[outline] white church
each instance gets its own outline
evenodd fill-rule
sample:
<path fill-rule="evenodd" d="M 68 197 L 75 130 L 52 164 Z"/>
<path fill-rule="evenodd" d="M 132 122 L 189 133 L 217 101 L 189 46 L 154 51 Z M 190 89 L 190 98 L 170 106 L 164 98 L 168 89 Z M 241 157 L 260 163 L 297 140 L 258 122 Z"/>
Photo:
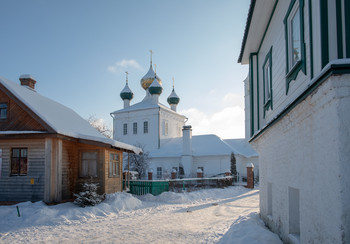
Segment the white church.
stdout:
<path fill-rule="evenodd" d="M 219 137 L 215 135 L 202 135 L 192 136 L 192 126 L 186 125 L 187 117 L 177 113 L 177 107 L 180 101 L 180 97 L 176 94 L 173 84 L 173 89 L 167 100 L 170 107 L 164 105 L 159 102 L 159 98 L 162 94 L 162 81 L 154 71 L 152 65 L 152 56 L 149 70 L 141 80 L 141 85 L 145 92 L 145 96 L 141 102 L 130 104 L 134 96 L 128 85 L 128 78 L 126 78 L 126 85 L 119 95 L 124 103 L 124 108 L 111 113 L 113 120 L 113 139 L 130 144 L 144 146 L 144 151 L 149 152 L 150 162 L 148 171 L 152 171 L 155 179 L 165 179 L 170 178 L 171 172 L 177 171 L 177 177 L 182 178 L 195 177 L 198 171 L 202 171 L 204 177 L 210 177 L 230 171 L 230 164 L 231 153 L 235 153 L 237 169 L 240 178 L 246 178 L 246 163 L 253 163 L 255 166 L 255 176 L 258 176 L 258 155 L 246 141 L 245 139 L 237 139 L 223 140 Z"/>

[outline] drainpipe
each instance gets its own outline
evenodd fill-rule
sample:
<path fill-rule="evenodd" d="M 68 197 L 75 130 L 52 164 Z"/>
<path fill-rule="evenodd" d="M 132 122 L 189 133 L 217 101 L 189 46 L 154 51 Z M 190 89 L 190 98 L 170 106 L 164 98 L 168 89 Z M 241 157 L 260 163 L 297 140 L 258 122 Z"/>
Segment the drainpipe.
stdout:
<path fill-rule="evenodd" d="M 159 106 L 158 115 L 158 150 L 160 147 L 160 108 Z"/>

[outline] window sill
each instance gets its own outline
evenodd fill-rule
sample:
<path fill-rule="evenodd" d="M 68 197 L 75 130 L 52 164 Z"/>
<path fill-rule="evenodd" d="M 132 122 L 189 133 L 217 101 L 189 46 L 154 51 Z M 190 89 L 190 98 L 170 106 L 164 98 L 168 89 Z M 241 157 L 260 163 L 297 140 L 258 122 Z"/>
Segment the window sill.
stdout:
<path fill-rule="evenodd" d="M 264 117 L 265 119 L 266 111 L 268 111 L 270 108 L 272 111 L 272 105 L 271 98 L 264 104 L 263 108 L 264 106 Z"/>
<path fill-rule="evenodd" d="M 298 61 L 293 67 L 286 75 L 286 95 L 288 94 L 289 86 L 290 82 L 294 80 L 296 80 L 297 76 L 301 70 L 305 74 L 306 74 L 305 67 L 305 63 L 302 58 L 301 60 Z"/>
<path fill-rule="evenodd" d="M 286 75 L 286 79 L 287 78 L 291 77 L 294 73 L 299 71 L 301 67 L 302 61 L 303 60 L 299 60 Z"/>
<path fill-rule="evenodd" d="M 120 178 L 120 176 L 118 175 L 109 175 L 108 178 Z"/>

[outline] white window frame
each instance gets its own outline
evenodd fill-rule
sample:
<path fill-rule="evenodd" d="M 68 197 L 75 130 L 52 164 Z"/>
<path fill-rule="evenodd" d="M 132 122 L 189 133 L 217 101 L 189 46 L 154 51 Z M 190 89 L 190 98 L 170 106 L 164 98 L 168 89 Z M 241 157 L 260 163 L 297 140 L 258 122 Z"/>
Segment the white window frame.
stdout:
<path fill-rule="evenodd" d="M 120 164 L 119 166 L 120 159 L 120 155 L 117 153 L 110 153 L 109 156 L 109 177 L 120 177 Z"/>
<path fill-rule="evenodd" d="M 127 135 L 128 133 L 128 125 L 129 124 L 125 123 L 123 125 L 123 135 Z"/>
<path fill-rule="evenodd" d="M 157 178 L 160 179 L 162 178 L 162 167 L 157 167 Z"/>
<path fill-rule="evenodd" d="M 133 122 L 133 134 L 136 135 L 137 133 L 137 122 Z"/>
<path fill-rule="evenodd" d="M 163 135 L 168 136 L 169 132 L 169 125 L 168 121 L 165 121 L 165 134 Z"/>
<path fill-rule="evenodd" d="M 148 134 L 149 129 L 149 125 L 148 121 L 144 121 L 143 126 L 143 130 L 144 134 Z"/>

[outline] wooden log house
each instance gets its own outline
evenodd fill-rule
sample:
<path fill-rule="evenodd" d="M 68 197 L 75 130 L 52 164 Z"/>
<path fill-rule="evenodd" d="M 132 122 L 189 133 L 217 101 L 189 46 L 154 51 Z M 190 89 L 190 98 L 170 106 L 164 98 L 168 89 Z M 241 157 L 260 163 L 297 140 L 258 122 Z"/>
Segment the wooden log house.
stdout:
<path fill-rule="evenodd" d="M 42 200 L 46 202 L 57 202 L 72 198 L 74 193 L 80 192 L 82 182 L 90 181 L 99 183 L 99 193 L 112 193 L 122 190 L 122 152 L 135 153 L 140 154 L 142 149 L 104 137 L 85 120 L 72 110 L 46 97 L 42 96 L 35 91 L 36 80 L 31 75 L 23 75 L 20 79 L 21 85 L 0 77 L 0 201 L 35 201 Z"/>

